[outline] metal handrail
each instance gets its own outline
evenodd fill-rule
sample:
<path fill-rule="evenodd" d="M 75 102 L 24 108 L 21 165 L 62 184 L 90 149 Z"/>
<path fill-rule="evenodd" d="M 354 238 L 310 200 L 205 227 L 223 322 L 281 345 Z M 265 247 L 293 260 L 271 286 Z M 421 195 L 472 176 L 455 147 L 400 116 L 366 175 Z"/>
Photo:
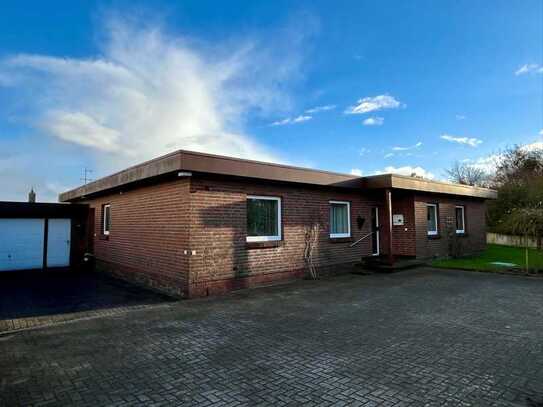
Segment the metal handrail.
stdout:
<path fill-rule="evenodd" d="M 353 247 L 359 243 L 363 240 L 375 233 L 377 231 L 373 231 L 365 235 L 350 245 L 350 247 Z"/>

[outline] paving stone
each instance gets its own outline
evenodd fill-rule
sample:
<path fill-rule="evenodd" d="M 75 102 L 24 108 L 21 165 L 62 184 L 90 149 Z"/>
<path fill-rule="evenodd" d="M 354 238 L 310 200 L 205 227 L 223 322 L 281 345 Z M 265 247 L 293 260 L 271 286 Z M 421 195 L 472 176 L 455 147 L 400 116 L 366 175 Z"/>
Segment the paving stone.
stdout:
<path fill-rule="evenodd" d="M 166 307 L 143 308 L 133 312 L 105 312 L 99 317 L 0 336 L 0 405 L 102 405 L 131 406 L 135 405 L 264 406 L 536 406 L 543 402 L 543 292 L 543 280 L 490 274 L 419 269 L 388 275 L 348 276 L 238 292 L 219 298 L 177 302 Z"/>

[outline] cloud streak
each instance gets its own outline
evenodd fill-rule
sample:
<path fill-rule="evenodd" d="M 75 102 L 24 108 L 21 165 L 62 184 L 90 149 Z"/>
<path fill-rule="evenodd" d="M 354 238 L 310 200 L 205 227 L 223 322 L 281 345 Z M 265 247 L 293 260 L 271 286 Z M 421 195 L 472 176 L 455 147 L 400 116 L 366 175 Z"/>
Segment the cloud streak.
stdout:
<path fill-rule="evenodd" d="M 336 105 L 325 105 L 321 106 L 317 106 L 306 110 L 305 113 L 310 114 L 314 114 L 326 111 L 332 110 L 336 108 Z"/>
<path fill-rule="evenodd" d="M 467 137 L 462 137 L 445 134 L 443 134 L 440 138 L 449 142 L 465 145 L 472 147 L 477 147 L 481 144 L 484 142 L 480 139 Z"/>
<path fill-rule="evenodd" d="M 273 126 L 281 126 L 293 124 L 302 123 L 307 121 L 312 120 L 312 116 L 306 115 L 302 115 L 295 117 L 291 118 L 287 118 L 277 121 L 271 123 L 270 125 Z"/>
<path fill-rule="evenodd" d="M 384 124 L 384 118 L 382 117 L 369 117 L 363 121 L 363 125 L 368 126 L 380 126 Z"/>
<path fill-rule="evenodd" d="M 361 114 L 388 109 L 397 109 L 403 106 L 397 99 L 392 96 L 384 94 L 386 95 L 380 95 L 373 97 L 366 97 L 358 100 L 356 104 L 347 108 L 345 112 L 347 114 Z"/>
<path fill-rule="evenodd" d="M 423 143 L 419 141 L 415 144 L 410 146 L 396 146 L 392 147 L 392 150 L 395 151 L 406 151 L 420 148 L 421 147 Z"/>
<path fill-rule="evenodd" d="M 518 76 L 528 74 L 539 74 L 543 73 L 543 65 L 537 64 L 532 64 L 525 64 L 521 66 L 515 71 L 515 75 Z"/>

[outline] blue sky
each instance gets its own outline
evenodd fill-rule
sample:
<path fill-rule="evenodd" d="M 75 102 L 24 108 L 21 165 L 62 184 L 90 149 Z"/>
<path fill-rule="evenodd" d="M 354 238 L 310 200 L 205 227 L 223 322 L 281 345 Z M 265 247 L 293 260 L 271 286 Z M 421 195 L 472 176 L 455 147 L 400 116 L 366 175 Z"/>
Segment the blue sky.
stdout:
<path fill-rule="evenodd" d="M 32 185 L 41 200 L 55 200 L 59 191 L 79 185 L 84 166 L 92 169 L 94 178 L 179 148 L 294 164 L 347 173 L 412 172 L 437 179 L 445 178 L 444 170 L 456 160 L 482 166 L 501 149 L 512 144 L 540 145 L 543 140 L 543 4 L 540 0 L 508 1 L 244 1 L 156 1 L 57 1 L 54 8 L 45 2 L 6 2 L 0 14 L 0 200 L 23 200 Z"/>

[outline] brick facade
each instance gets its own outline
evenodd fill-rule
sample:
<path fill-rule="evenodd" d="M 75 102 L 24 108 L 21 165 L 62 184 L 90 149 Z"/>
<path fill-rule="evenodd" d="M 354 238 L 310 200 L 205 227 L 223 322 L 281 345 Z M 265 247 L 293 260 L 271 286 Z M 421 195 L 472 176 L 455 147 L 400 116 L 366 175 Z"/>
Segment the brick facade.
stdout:
<path fill-rule="evenodd" d="M 176 180 L 111 194 L 87 202 L 94 211 L 94 250 L 98 268 L 106 269 L 123 278 L 138 282 L 165 292 L 179 296 L 186 295 L 188 284 L 188 257 L 183 255 L 183 250 L 188 247 L 189 235 L 189 180 Z M 102 235 L 102 208 L 103 204 L 110 204 L 112 224 L 109 236 Z"/>
<path fill-rule="evenodd" d="M 190 259 L 190 286 L 191 296 L 224 291 L 230 287 L 232 280 L 241 280 L 247 285 L 275 280 L 279 278 L 289 278 L 303 274 L 304 265 L 303 254 L 305 242 L 305 227 L 317 219 L 321 226 L 320 234 L 314 256 L 316 266 L 323 268 L 341 264 L 345 265 L 360 261 L 361 257 L 371 253 L 371 239 L 366 239 L 353 248 L 349 247 L 352 242 L 370 231 L 370 209 L 377 204 L 375 197 L 365 196 L 358 191 L 352 191 L 282 185 L 266 183 L 251 183 L 239 181 L 193 178 L 191 188 L 191 229 L 190 246 L 197 253 Z M 280 197 L 282 209 L 282 240 L 264 248 L 246 242 L 246 195 L 263 195 Z M 350 201 L 351 207 L 351 239 L 329 239 L 329 220 L 330 200 Z M 357 222 L 358 216 L 366 220 L 360 230 Z"/>
<path fill-rule="evenodd" d="M 379 207 L 381 254 L 388 254 L 388 217 L 386 212 L 384 191 L 377 191 L 304 186 L 297 184 L 276 183 L 264 181 L 257 182 L 225 177 L 194 175 L 190 178 L 170 180 L 125 190 L 87 201 L 94 210 L 94 251 L 98 266 L 120 276 L 177 296 L 193 297 L 215 294 L 238 288 L 298 277 L 304 274 L 304 262 L 303 258 L 305 227 L 316 220 L 321 226 L 318 242 L 314 256 L 316 265 L 323 271 L 347 269 L 372 252 L 371 239 L 366 239 L 352 249 L 349 244 L 371 231 L 371 207 Z M 397 256 L 431 257 L 435 255 L 443 256 L 447 254 L 447 240 L 443 234 L 440 239 L 428 239 L 426 232 L 426 202 L 439 202 L 440 226 L 445 224 L 450 216 L 454 216 L 454 206 L 461 203 L 466 206 L 466 250 L 478 250 L 484 248 L 484 205 L 481 201 L 420 195 L 410 191 L 392 191 L 393 214 L 403 213 L 405 222 L 404 226 L 393 226 L 393 254 Z M 248 194 L 281 197 L 282 219 L 282 240 L 278 242 L 246 243 L 246 202 Z M 350 201 L 351 239 L 329 239 L 329 213 L 331 200 Z M 112 224 L 109 236 L 102 236 L 102 207 L 110 203 Z M 363 227 L 359 228 L 358 218 L 364 219 Z"/>
<path fill-rule="evenodd" d="M 449 243 L 450 236 L 455 234 L 455 206 L 465 206 L 465 235 L 458 235 L 458 242 L 460 246 L 462 254 L 472 254 L 484 250 L 486 243 L 486 234 L 485 215 L 486 207 L 485 202 L 480 200 L 458 199 L 453 197 L 418 194 L 414 197 L 415 203 L 416 238 L 416 252 L 418 258 L 445 257 L 450 255 L 449 250 Z M 433 203 L 438 205 L 438 236 L 434 237 L 427 236 L 427 203 Z"/>

